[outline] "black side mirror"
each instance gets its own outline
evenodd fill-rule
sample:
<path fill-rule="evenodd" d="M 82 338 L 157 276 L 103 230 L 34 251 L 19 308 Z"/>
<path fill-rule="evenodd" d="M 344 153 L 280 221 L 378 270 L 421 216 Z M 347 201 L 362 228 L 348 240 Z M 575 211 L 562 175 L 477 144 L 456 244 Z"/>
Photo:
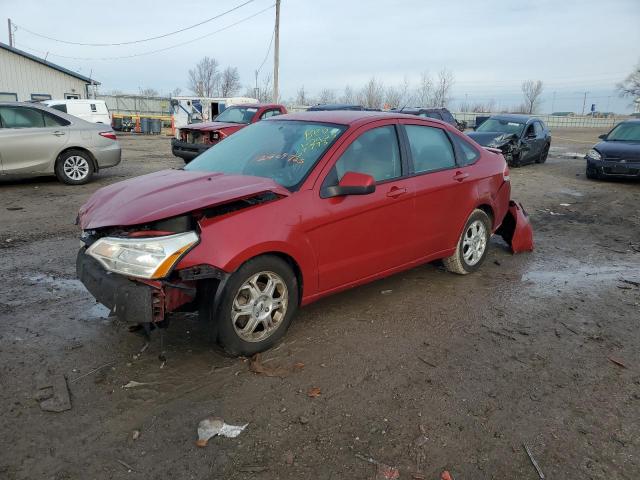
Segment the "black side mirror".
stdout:
<path fill-rule="evenodd" d="M 606 140 L 608 135 L 606 134 L 602 134 L 598 136 L 599 139 Z"/>
<path fill-rule="evenodd" d="M 349 171 L 345 173 L 338 185 L 325 188 L 322 197 L 327 198 L 350 195 L 366 195 L 374 192 L 376 187 L 374 178 L 370 175 L 362 173 Z"/>

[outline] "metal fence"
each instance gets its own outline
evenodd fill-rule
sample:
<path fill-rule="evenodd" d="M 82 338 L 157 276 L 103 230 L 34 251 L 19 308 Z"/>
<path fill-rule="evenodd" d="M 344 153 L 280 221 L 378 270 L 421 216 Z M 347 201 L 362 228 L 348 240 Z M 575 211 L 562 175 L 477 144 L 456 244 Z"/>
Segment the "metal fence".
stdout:
<path fill-rule="evenodd" d="M 138 116 L 167 116 L 171 115 L 170 97 L 148 97 L 136 95 L 97 95 L 97 98 L 105 101 L 110 112 L 117 115 Z"/>
<path fill-rule="evenodd" d="M 611 128 L 619 122 L 628 118 L 627 116 L 594 117 L 588 116 L 579 116 L 575 115 L 569 116 L 539 115 L 531 115 L 542 120 L 549 128 L 591 128 L 606 129 Z M 486 117 L 497 114 L 486 113 L 457 112 L 453 114 L 456 119 L 460 121 L 466 121 L 469 126 L 475 126 L 476 116 Z"/>

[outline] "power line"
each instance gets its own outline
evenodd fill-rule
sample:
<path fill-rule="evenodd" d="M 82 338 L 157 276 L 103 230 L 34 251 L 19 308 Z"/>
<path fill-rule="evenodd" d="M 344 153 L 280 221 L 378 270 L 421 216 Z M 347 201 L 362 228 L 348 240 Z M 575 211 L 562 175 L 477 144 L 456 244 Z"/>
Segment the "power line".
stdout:
<path fill-rule="evenodd" d="M 231 9 L 203 21 L 175 31 L 160 35 L 143 39 L 116 43 L 87 43 L 68 41 L 47 36 L 30 30 L 20 25 L 13 24 L 20 29 L 31 34 L 48 40 L 71 45 L 99 47 L 116 46 L 128 45 L 146 42 L 163 38 L 177 34 L 197 27 L 212 21 L 239 9 L 256 0 L 248 0 L 243 3 Z"/>
<path fill-rule="evenodd" d="M 275 28 L 274 28 L 268 48 L 264 58 L 262 62 L 256 71 L 258 74 L 266 62 L 270 53 L 274 38 L 275 34 Z"/>
<path fill-rule="evenodd" d="M 86 61 L 97 60 L 105 61 L 106 60 L 115 60 L 139 57 L 158 53 L 182 46 L 198 41 L 226 30 L 255 17 L 273 8 L 275 4 L 274 4 L 253 14 L 218 30 L 209 33 L 188 41 L 159 49 L 125 56 L 103 57 L 78 57 L 61 55 L 32 48 L 22 44 L 24 49 L 31 50 L 42 54 L 49 55 L 61 58 Z"/>

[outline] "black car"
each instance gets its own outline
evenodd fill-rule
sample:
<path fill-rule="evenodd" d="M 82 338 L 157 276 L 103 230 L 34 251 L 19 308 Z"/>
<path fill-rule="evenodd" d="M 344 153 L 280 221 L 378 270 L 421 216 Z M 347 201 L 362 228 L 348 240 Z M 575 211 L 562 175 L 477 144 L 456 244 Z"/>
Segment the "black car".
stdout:
<path fill-rule="evenodd" d="M 450 124 L 462 132 L 467 128 L 467 124 L 463 121 L 461 122 L 456 120 L 449 110 L 445 108 L 431 108 L 409 107 L 391 110 L 394 112 L 409 114 L 424 117 L 438 119 Z"/>
<path fill-rule="evenodd" d="M 587 162 L 586 171 L 586 177 L 593 179 L 611 177 L 627 178 L 631 177 L 640 178 L 640 120 L 631 120 L 618 123 L 608 134 L 600 135 L 601 141 L 589 150 L 585 158 Z"/>
<path fill-rule="evenodd" d="M 501 115 L 493 115 L 476 127 L 475 131 L 467 135 L 483 146 L 501 149 L 509 166 L 516 167 L 531 163 L 545 163 L 550 148 L 551 138 L 549 130 L 540 119 L 526 115 L 505 114 Z"/>

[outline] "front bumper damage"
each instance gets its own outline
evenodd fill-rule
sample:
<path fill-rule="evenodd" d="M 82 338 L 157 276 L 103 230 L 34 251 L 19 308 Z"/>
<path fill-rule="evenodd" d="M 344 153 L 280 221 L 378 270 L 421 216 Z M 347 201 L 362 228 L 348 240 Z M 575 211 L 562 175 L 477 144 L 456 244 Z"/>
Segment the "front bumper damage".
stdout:
<path fill-rule="evenodd" d="M 173 155 L 182 158 L 187 161 L 189 161 L 195 158 L 202 153 L 207 150 L 215 144 L 193 143 L 180 140 L 174 138 L 171 142 Z"/>
<path fill-rule="evenodd" d="M 85 253 L 86 248 L 82 247 L 78 252 L 76 262 L 76 272 L 79 279 L 98 302 L 102 304 L 126 323 L 134 324 L 147 323 L 157 323 L 164 320 L 168 312 L 174 311 L 196 299 L 196 291 L 194 282 L 189 280 L 176 283 L 162 281 L 133 279 L 105 270 L 98 261 Z"/>
<path fill-rule="evenodd" d="M 604 177 L 633 178 L 640 178 L 640 162 L 636 161 L 624 161 L 602 160 L 597 160 L 586 156 L 587 164 L 587 169 L 593 174 Z"/>

